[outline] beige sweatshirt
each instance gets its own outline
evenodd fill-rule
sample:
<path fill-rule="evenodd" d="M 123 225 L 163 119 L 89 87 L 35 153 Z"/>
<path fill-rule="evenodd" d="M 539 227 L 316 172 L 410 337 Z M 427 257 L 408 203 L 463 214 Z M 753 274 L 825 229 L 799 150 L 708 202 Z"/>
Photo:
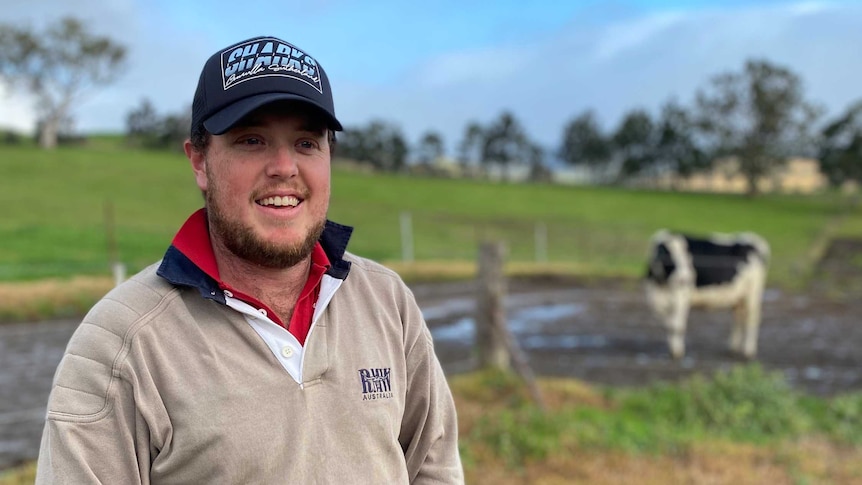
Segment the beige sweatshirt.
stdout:
<path fill-rule="evenodd" d="M 434 353 L 432 339 L 411 292 L 395 273 L 373 262 L 346 253 L 343 259 L 352 263 L 346 280 L 325 276 L 312 327 L 304 348 L 288 333 L 249 306 L 226 295 L 205 295 L 200 287 L 173 285 L 158 275 L 155 264 L 112 291 L 90 311 L 72 337 L 54 378 L 39 457 L 36 483 L 173 484 L 272 484 L 276 483 L 331 484 L 464 483 L 458 449 L 455 407 L 444 375 Z"/>

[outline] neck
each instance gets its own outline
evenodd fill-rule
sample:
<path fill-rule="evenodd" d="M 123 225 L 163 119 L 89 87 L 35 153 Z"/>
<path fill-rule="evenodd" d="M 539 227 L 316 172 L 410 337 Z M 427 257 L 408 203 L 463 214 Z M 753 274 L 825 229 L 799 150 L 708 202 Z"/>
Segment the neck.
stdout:
<path fill-rule="evenodd" d="M 225 283 L 236 290 L 253 297 L 270 307 L 287 324 L 292 316 L 293 310 L 301 292 L 307 280 L 312 260 L 310 255 L 295 265 L 285 268 L 268 268 L 239 258 L 222 245 L 212 241 L 220 278 Z"/>

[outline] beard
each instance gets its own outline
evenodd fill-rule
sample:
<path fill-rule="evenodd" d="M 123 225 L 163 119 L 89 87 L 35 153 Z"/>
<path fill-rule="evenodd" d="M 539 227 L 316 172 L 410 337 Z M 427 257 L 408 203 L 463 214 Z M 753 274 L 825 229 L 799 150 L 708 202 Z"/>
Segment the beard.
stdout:
<path fill-rule="evenodd" d="M 304 239 L 296 244 L 268 242 L 259 237 L 250 226 L 246 225 L 241 221 L 229 218 L 218 201 L 218 184 L 208 175 L 208 189 L 205 195 L 208 218 L 211 234 L 219 239 L 230 252 L 241 259 L 259 266 L 274 269 L 284 269 L 294 266 L 309 257 L 325 226 L 325 219 L 318 220 L 311 228 Z"/>

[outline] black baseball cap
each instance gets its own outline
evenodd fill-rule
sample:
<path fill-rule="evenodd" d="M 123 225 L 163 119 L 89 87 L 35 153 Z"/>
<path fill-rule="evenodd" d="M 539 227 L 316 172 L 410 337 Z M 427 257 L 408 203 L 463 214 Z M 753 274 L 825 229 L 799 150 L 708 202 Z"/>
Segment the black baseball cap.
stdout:
<path fill-rule="evenodd" d="M 305 102 L 320 110 L 325 115 L 330 129 L 341 132 L 342 126 L 335 116 L 333 99 L 328 79 L 321 65 L 304 51 L 289 43 L 274 37 L 255 37 L 230 46 L 213 54 L 205 63 L 195 92 L 192 109 L 192 130 L 201 124 L 211 133 L 217 135 L 225 133 L 244 117 L 256 109 L 274 101 L 289 100 Z"/>

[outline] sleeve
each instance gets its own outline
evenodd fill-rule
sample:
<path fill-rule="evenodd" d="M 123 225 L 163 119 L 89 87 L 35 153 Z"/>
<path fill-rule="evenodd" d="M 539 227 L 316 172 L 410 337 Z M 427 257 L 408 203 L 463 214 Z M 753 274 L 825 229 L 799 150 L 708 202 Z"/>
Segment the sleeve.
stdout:
<path fill-rule="evenodd" d="M 95 324 L 85 321 L 75 332 L 57 369 L 49 399 L 46 421 L 42 436 L 37 463 L 36 484 L 78 484 L 91 483 L 114 484 L 136 484 L 147 483 L 151 452 L 146 424 L 137 411 L 133 387 L 127 379 L 123 379 L 118 368 L 123 347 L 123 338 Z"/>
<path fill-rule="evenodd" d="M 458 448 L 458 424 L 454 401 L 441 366 L 434 352 L 432 337 L 420 312 L 411 295 L 405 319 L 405 328 L 414 325 L 415 338 L 406 350 L 407 354 L 408 385 L 405 408 L 399 439 L 404 451 L 411 484 L 464 484 L 464 476 Z"/>

